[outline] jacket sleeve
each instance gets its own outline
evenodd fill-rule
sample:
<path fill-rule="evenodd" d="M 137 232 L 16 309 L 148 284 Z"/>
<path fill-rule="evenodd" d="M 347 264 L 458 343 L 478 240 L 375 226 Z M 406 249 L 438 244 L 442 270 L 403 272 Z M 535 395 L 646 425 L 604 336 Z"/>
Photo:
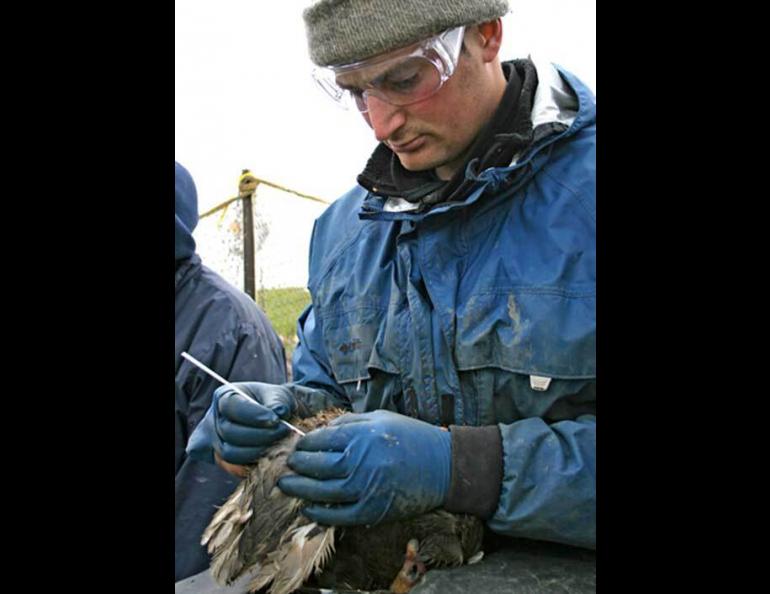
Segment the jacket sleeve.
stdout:
<path fill-rule="evenodd" d="M 292 361 L 293 381 L 289 386 L 297 399 L 301 416 L 308 416 L 332 406 L 350 410 L 351 406 L 342 388 L 335 382 L 323 342 L 322 333 L 311 304 L 302 313 L 298 319 L 297 332 L 299 342 L 294 352 Z"/>
<path fill-rule="evenodd" d="M 502 438 L 503 460 L 503 474 L 497 510 L 487 523 L 496 532 L 512 536 L 551 541 L 583 547 L 595 548 L 596 535 L 595 530 L 596 502 L 595 491 L 596 416 L 586 414 L 571 420 L 564 420 L 549 424 L 540 418 L 528 418 L 506 425 L 498 425 Z"/>
<path fill-rule="evenodd" d="M 250 323 L 242 323 L 233 330 L 223 333 L 200 350 L 190 353 L 217 373 L 232 382 L 247 381 L 257 381 L 276 384 L 286 383 L 287 378 L 284 349 L 280 341 L 268 327 L 261 328 Z M 188 417 L 191 432 L 205 414 L 211 403 L 213 392 L 222 384 L 204 372 L 191 366 L 190 372 L 184 384 L 184 389 L 189 400 Z"/>
<path fill-rule="evenodd" d="M 180 368 L 184 376 L 177 378 L 177 391 L 178 411 L 188 411 L 186 415 L 178 416 L 177 423 L 185 423 L 175 433 L 176 466 L 175 485 L 175 579 L 179 580 L 204 570 L 208 567 L 209 558 L 205 548 L 200 545 L 200 537 L 216 508 L 222 505 L 239 482 L 215 465 L 195 461 L 185 455 L 186 441 L 210 406 L 212 394 L 221 383 L 185 361 L 189 367 Z M 200 334 L 208 340 L 195 341 L 190 347 L 191 354 L 230 381 L 259 381 L 282 384 L 287 379 L 284 351 L 279 339 L 269 326 L 243 322 L 216 334 L 214 330 L 224 324 L 221 318 L 212 318 L 211 324 Z"/>
<path fill-rule="evenodd" d="M 232 354 L 229 377 L 230 381 L 257 381 L 274 384 L 280 384 L 287 381 L 287 374 L 285 354 L 283 346 L 266 319 L 264 326 L 260 327 L 249 324 L 243 324 L 237 334 L 238 338 Z"/>

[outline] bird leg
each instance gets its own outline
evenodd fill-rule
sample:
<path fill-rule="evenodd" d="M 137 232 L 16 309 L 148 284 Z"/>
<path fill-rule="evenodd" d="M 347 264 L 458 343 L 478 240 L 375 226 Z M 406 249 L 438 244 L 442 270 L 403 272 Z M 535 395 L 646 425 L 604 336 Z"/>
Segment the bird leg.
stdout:
<path fill-rule="evenodd" d="M 390 586 L 390 590 L 395 594 L 407 594 L 426 572 L 426 567 L 419 557 L 418 542 L 416 539 L 411 539 L 407 544 L 404 564 Z"/>

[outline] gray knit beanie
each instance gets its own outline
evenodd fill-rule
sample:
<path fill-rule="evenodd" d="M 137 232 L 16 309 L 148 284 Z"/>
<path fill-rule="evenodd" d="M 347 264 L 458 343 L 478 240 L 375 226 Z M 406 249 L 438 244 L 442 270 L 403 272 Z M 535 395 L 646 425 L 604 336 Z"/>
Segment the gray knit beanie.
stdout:
<path fill-rule="evenodd" d="M 385 52 L 406 46 L 450 28 L 462 25 L 471 25 L 493 20 L 504 15 L 508 10 L 508 0 L 320 0 L 303 11 L 311 60 L 319 66 L 338 65 L 354 62 Z"/>

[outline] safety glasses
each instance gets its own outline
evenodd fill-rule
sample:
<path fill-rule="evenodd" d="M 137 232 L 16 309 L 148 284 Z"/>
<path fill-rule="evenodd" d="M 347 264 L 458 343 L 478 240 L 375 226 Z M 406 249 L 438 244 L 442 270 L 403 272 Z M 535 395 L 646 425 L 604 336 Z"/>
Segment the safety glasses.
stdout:
<path fill-rule="evenodd" d="M 460 26 L 400 50 L 351 64 L 313 69 L 313 78 L 341 107 L 348 108 L 353 103 L 362 114 L 368 111 L 368 101 L 371 96 L 393 105 L 404 106 L 421 101 L 435 94 L 453 74 L 458 63 L 465 26 Z"/>

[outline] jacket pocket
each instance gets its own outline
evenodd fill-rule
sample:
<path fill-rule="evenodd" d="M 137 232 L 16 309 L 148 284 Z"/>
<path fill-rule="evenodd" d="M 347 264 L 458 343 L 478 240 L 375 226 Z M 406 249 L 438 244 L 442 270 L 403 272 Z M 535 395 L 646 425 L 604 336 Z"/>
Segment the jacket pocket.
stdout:
<path fill-rule="evenodd" d="M 373 309 L 358 309 L 326 316 L 323 321 L 325 330 L 324 335 L 325 345 L 336 381 L 341 385 L 362 381 L 369 380 L 371 376 L 368 370 L 369 363 L 379 326 L 380 312 Z"/>
<path fill-rule="evenodd" d="M 392 349 L 383 346 L 387 341 L 390 345 L 394 339 L 386 337 L 386 311 L 364 307 L 341 312 L 337 310 L 324 317 L 324 336 L 325 346 L 336 382 L 342 388 L 349 399 L 355 412 L 361 412 L 365 410 L 385 409 L 405 412 L 402 392 L 401 375 L 398 367 L 392 359 Z"/>
<path fill-rule="evenodd" d="M 457 363 L 466 414 L 469 422 L 480 424 L 509 423 L 526 417 L 540 417 L 553 421 L 595 413 L 595 300 L 593 294 L 533 288 L 488 291 L 474 295 L 458 308 L 454 354 Z"/>
<path fill-rule="evenodd" d="M 584 292 L 545 288 L 515 288 L 490 291 L 474 294 L 457 311 L 456 336 L 454 352 L 459 371 L 493 367 L 512 372 L 546 378 L 577 379 L 594 378 L 596 373 L 595 352 L 595 296 L 592 290 Z"/>

